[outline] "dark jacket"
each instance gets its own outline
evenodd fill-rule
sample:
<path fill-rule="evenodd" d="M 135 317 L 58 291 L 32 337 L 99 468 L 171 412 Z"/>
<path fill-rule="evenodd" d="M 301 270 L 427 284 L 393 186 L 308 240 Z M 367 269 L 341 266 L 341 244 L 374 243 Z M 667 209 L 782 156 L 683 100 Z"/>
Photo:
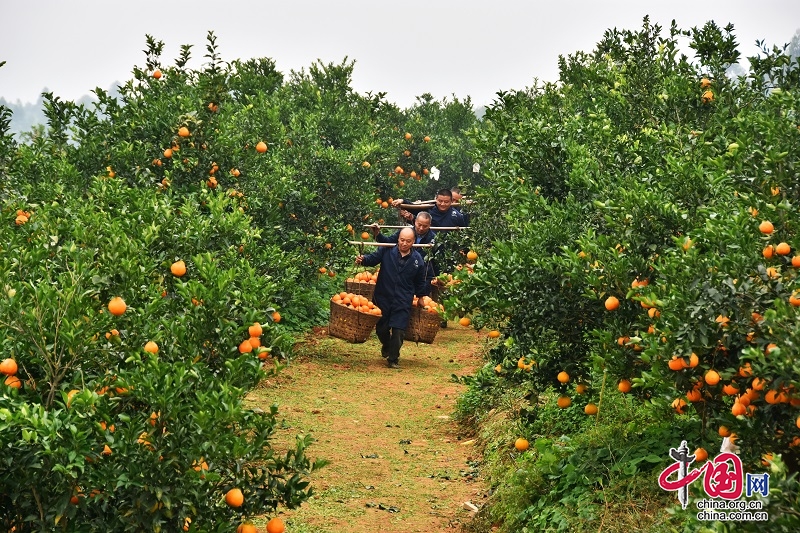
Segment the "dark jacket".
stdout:
<path fill-rule="evenodd" d="M 442 212 L 435 206 L 428 211 L 431 216 L 431 227 L 465 227 L 469 225 L 463 213 L 461 213 L 458 209 L 451 207 L 446 211 Z"/>
<path fill-rule="evenodd" d="M 373 302 L 381 309 L 383 317 L 387 319 L 390 328 L 406 329 L 410 318 L 410 312 L 414 295 L 420 296 L 429 295 L 430 285 L 426 280 L 425 271 L 425 265 L 421 255 L 414 248 L 402 268 L 400 264 L 400 254 L 397 247 L 382 247 L 376 251 L 363 257 L 362 265 L 367 267 L 381 265 L 380 272 L 373 296 Z"/>

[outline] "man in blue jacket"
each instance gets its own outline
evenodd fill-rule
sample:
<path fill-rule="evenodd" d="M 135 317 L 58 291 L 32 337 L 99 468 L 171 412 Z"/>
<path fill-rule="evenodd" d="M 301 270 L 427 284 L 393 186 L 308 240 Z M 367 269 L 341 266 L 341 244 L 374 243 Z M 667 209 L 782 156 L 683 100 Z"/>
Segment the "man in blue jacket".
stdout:
<path fill-rule="evenodd" d="M 450 189 L 444 188 L 437 191 L 435 201 L 435 205 L 427 211 L 431 216 L 431 225 L 434 227 L 467 227 L 468 224 L 463 213 L 452 206 L 453 200 L 453 195 Z M 409 211 L 404 209 L 400 209 L 399 213 L 402 218 L 411 223 L 414 219 L 414 214 Z M 397 207 L 406 202 L 403 198 L 393 200 L 392 205 Z"/>
<path fill-rule="evenodd" d="M 387 359 L 389 368 L 399 368 L 399 355 L 409 320 L 414 295 L 420 297 L 429 294 L 430 284 L 426 281 L 424 261 L 421 256 L 412 246 L 415 239 L 414 231 L 409 227 L 399 231 L 397 246 L 391 247 L 382 247 L 370 254 L 356 256 L 355 263 L 366 266 L 381 266 L 373 297 L 373 303 L 381 309 L 382 315 L 376 326 L 376 333 L 382 345 L 381 354 Z"/>

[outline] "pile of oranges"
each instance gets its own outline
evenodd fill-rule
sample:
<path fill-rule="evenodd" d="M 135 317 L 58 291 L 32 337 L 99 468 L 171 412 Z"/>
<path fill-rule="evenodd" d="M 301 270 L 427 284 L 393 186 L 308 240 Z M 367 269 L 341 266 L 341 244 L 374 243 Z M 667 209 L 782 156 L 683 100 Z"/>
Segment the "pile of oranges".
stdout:
<path fill-rule="evenodd" d="M 362 313 L 378 316 L 382 316 L 382 312 L 374 303 L 364 296 L 352 293 L 345 292 L 341 292 L 335 295 L 330 299 L 333 303 L 344 306 Z"/>
<path fill-rule="evenodd" d="M 16 216 L 15 221 L 16 225 L 22 225 L 28 222 L 32 215 L 30 211 L 16 210 Z"/>
<path fill-rule="evenodd" d="M 11 358 L 8 358 L 0 362 L 0 375 L 6 376 L 4 379 L 4 384 L 9 387 L 14 388 L 20 388 L 22 384 L 20 380 L 16 375 L 18 368 L 18 366 L 15 360 Z"/>
<path fill-rule="evenodd" d="M 357 282 L 373 284 L 377 283 L 378 271 L 373 272 L 363 271 L 358 273 L 353 277 L 347 279 L 347 282 Z"/>
<path fill-rule="evenodd" d="M 423 309 L 431 313 L 444 313 L 444 307 L 442 304 L 438 303 L 433 300 L 428 296 L 424 296 L 420 299 L 422 300 Z M 419 300 L 415 295 L 412 306 L 417 306 Z"/>

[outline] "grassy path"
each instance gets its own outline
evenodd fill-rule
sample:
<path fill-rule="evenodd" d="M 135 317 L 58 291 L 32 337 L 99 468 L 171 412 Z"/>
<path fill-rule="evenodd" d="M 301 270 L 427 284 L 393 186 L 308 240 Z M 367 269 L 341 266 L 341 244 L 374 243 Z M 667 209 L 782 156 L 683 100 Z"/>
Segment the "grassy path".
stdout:
<path fill-rule="evenodd" d="M 387 369 L 374 334 L 366 343 L 353 345 L 321 333 L 309 338 L 298 350 L 297 357 L 282 374 L 263 383 L 249 397 L 252 405 L 265 408 L 276 402 L 286 427 L 278 431 L 276 448 L 293 443 L 295 435 L 308 432 L 317 440 L 308 452 L 311 457 L 328 459 L 331 463 L 311 477 L 316 495 L 299 509 L 284 513 L 288 533 L 324 533 L 425 532 L 456 531 L 471 518 L 464 502 L 482 503 L 484 488 L 473 467 L 479 455 L 451 418 L 458 396 L 465 387 L 451 381 L 451 375 L 471 373 L 480 362 L 477 355 L 484 336 L 451 322 L 451 327 L 440 330 L 433 345 L 406 343 L 401 352 L 401 369 Z"/>

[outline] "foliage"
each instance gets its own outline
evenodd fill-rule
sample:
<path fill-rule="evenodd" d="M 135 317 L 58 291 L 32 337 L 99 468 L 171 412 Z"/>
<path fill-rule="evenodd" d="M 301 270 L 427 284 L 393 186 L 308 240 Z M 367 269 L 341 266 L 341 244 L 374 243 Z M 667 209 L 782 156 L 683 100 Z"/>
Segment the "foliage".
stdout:
<path fill-rule="evenodd" d="M 0 473 L 0 528 L 18 531 L 229 531 L 244 518 L 299 506 L 312 494 L 307 476 L 325 463 L 305 455 L 313 438 L 301 435 L 292 449 L 273 449 L 272 435 L 278 421 L 278 406 L 265 413 L 245 407 L 246 396 L 263 378 L 279 371 L 291 354 L 296 333 L 326 322 L 329 294 L 338 291 L 356 250 L 346 243 L 363 223 L 387 217 L 374 196 L 398 196 L 402 188 L 394 169 L 410 143 L 403 133 L 413 126 L 416 163 L 429 167 L 470 145 L 462 129 L 477 124 L 468 102 L 425 101 L 424 105 L 404 112 L 384 100 L 384 95 L 359 95 L 350 88 L 354 63 L 321 64 L 283 76 L 270 58 L 224 62 L 213 33 L 209 33 L 202 67 L 190 70 L 191 47 L 184 46 L 172 66 L 162 61 L 163 43 L 147 35 L 144 67 L 137 67 L 115 95 L 97 88 L 94 103 L 74 103 L 43 94 L 47 124 L 14 140 L 9 132 L 9 110 L 0 106 L 0 275 L 0 345 L 4 357 L 16 360 L 21 388 L 0 384 L 0 446 L 4 451 Z M 240 508 L 226 506 L 224 494 L 238 486 L 245 499 Z M 125 312 L 112 314 L 108 302 L 119 296 L 128 304 Z M 464 157 L 447 162 L 453 177 L 465 172 Z M 172 274 L 172 264 L 184 262 L 186 274 Z M 251 339 L 249 328 L 258 321 L 262 335 Z M 429 180 L 419 172 L 420 192 Z"/>
<path fill-rule="evenodd" d="M 763 453 L 782 457 L 790 473 L 797 472 L 800 429 L 797 425 L 800 379 L 795 340 L 797 272 L 792 260 L 798 246 L 797 189 L 798 119 L 797 62 L 780 49 L 763 47 L 746 77 L 727 76 L 739 57 L 732 29 L 712 23 L 685 32 L 673 25 L 666 36 L 646 18 L 640 31 L 608 30 L 592 53 L 580 52 L 560 60 L 560 82 L 503 94 L 485 113 L 483 127 L 475 133 L 476 155 L 487 183 L 476 195 L 482 215 L 474 224 L 474 245 L 480 257 L 471 275 L 461 270 L 448 305 L 471 316 L 474 327 L 500 328 L 502 335 L 487 357 L 498 379 L 474 381 L 500 390 L 481 392 L 482 397 L 499 398 L 505 388 L 555 389 L 577 402 L 576 383 L 586 383 L 592 391 L 612 390 L 620 379 L 633 381 L 632 395 L 646 412 L 693 422 L 692 445 L 719 449 L 721 425 L 735 432 L 747 471 L 761 472 Z M 537 511 L 518 521 L 505 517 L 504 530 L 544 526 Z M 758 386 L 745 413 L 736 417 L 730 410 L 748 389 Z M 518 480 L 548 506 L 551 485 L 534 485 Z M 696 63 L 679 53 L 679 39 L 688 38 Z M 667 446 L 678 446 L 679 437 L 650 450 L 666 460 Z M 575 487 L 556 486 L 553 495 L 574 499 Z M 583 506 L 579 504 L 559 516 L 567 525 Z M 773 233 L 761 233 L 758 225 L 766 219 L 775 224 Z M 680 415 L 669 406 L 684 400 L 688 413 Z M 710 369 L 720 373 L 720 383 L 703 378 Z M 776 253 L 781 241 L 791 246 L 787 256 Z M 565 370 L 571 379 L 564 385 L 555 378 Z M 770 517 L 774 521 L 797 521 L 785 514 Z M 603 305 L 613 295 L 619 307 Z M 584 452 L 570 448 L 567 458 Z"/>

